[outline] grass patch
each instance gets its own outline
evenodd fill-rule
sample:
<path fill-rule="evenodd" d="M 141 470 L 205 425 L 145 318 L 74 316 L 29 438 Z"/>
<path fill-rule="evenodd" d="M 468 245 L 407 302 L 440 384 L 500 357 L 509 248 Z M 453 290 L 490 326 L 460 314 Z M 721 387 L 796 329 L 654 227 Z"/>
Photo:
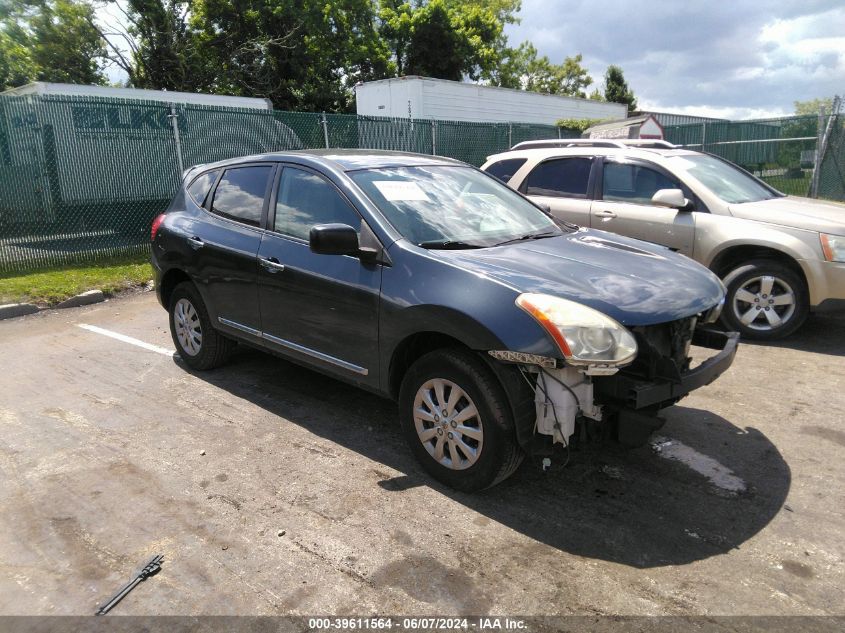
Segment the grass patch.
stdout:
<path fill-rule="evenodd" d="M 131 259 L 106 261 L 57 269 L 36 271 L 22 274 L 3 274 L 0 278 L 0 304 L 13 303 L 31 303 L 53 305 L 82 292 L 94 289 L 100 289 L 106 294 L 113 294 L 121 290 L 142 285 L 153 278 L 152 266 L 146 258 L 135 257 Z"/>

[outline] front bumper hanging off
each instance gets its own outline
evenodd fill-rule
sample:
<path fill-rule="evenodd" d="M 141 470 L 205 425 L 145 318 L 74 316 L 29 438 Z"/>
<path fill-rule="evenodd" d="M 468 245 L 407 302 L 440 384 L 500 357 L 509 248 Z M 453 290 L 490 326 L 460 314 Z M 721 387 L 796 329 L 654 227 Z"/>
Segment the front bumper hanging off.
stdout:
<path fill-rule="evenodd" d="M 651 379 L 629 374 L 623 370 L 613 376 L 594 379 L 595 398 L 599 402 L 635 410 L 648 409 L 659 409 L 670 406 L 694 390 L 711 383 L 730 367 L 735 357 L 740 334 L 733 332 L 725 332 L 703 328 L 695 330 L 691 345 L 720 350 L 716 355 L 706 360 L 694 368 L 680 374 L 680 380 L 670 380 L 661 378 Z"/>

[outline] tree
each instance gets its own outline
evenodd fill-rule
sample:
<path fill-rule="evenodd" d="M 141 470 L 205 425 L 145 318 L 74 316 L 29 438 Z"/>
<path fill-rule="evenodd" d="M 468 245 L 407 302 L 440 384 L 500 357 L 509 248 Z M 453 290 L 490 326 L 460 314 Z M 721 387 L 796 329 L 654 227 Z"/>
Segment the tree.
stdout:
<path fill-rule="evenodd" d="M 503 18 L 514 3 L 504 0 L 497 3 L 480 1 L 460 2 L 453 0 L 431 0 L 415 5 L 395 0 L 384 3 L 379 12 L 379 32 L 391 53 L 392 70 L 397 75 L 420 75 L 459 81 L 465 76 L 475 80 L 490 74 L 500 60 L 506 40 L 503 33 Z"/>
<path fill-rule="evenodd" d="M 818 98 L 806 101 L 794 101 L 795 113 L 797 116 L 818 115 L 822 106 L 824 107 L 826 116 L 832 114 L 833 102 L 833 98 Z"/>
<path fill-rule="evenodd" d="M 82 0 L 28 0 L 24 3 L 4 4 L 0 11 L 0 79 L 4 87 L 12 87 L 32 81 L 62 82 L 80 84 L 105 84 L 105 77 L 102 72 L 102 63 L 105 53 L 103 38 L 91 24 L 94 14 L 94 6 Z"/>
<path fill-rule="evenodd" d="M 622 69 L 618 66 L 614 65 L 610 65 L 607 70 L 605 76 L 605 85 L 604 94 L 605 100 L 609 102 L 627 104 L 629 112 L 636 110 L 637 106 L 636 98 L 625 80 Z"/>
<path fill-rule="evenodd" d="M 11 21 L 0 25 L 0 90 L 22 85 L 32 80 L 35 74 L 29 48 L 29 36 L 16 22 Z"/>
<path fill-rule="evenodd" d="M 592 100 L 604 102 L 605 98 L 600 89 L 597 86 L 589 95 L 588 99 Z"/>
<path fill-rule="evenodd" d="M 581 64 L 583 58 L 581 54 L 565 58 L 562 64 L 553 64 L 547 56 L 540 57 L 535 47 L 529 42 L 523 42 L 517 49 L 508 49 L 506 56 L 500 60 L 496 73 L 491 79 L 491 84 L 505 87 L 523 89 L 536 92 L 569 96 L 585 97 L 584 89 L 593 83 L 587 71 Z"/>
<path fill-rule="evenodd" d="M 189 28 L 187 16 L 190 10 L 190 0 L 127 0 L 123 2 L 109 0 L 110 5 L 122 13 L 121 24 L 106 24 L 102 28 L 92 21 L 92 25 L 99 31 L 108 44 L 108 59 L 127 74 L 127 82 L 131 87 L 189 91 L 201 88 L 207 83 L 207 69 L 201 62 L 196 50 L 196 39 Z"/>
<path fill-rule="evenodd" d="M 303 2 L 296 0 L 194 0 L 188 22 L 194 37 L 195 52 L 208 77 L 204 90 L 269 98 L 279 109 L 342 111 L 348 110 L 352 102 L 352 86 L 357 82 L 385 77 L 388 70 L 388 50 L 376 32 L 374 6 L 370 0 L 337 0 L 331 3 Z"/>

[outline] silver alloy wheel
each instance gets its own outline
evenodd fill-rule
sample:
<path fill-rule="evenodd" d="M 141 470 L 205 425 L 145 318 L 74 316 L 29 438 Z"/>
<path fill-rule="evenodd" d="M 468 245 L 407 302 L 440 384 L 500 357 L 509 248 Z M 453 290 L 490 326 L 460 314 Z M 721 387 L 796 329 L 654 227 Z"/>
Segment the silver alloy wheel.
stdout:
<path fill-rule="evenodd" d="M 183 351 L 191 356 L 195 356 L 200 353 L 202 345 L 202 329 L 198 313 L 190 301 L 186 298 L 179 299 L 174 307 L 174 324 L 177 338 Z"/>
<path fill-rule="evenodd" d="M 732 305 L 733 312 L 737 320 L 744 326 L 754 330 L 767 331 L 780 327 L 790 320 L 795 312 L 796 306 L 796 297 L 793 289 L 785 280 L 769 275 L 762 275 L 747 280 L 734 294 Z"/>
<path fill-rule="evenodd" d="M 483 427 L 479 413 L 473 401 L 463 389 L 456 384 L 446 379 L 431 379 L 423 384 L 416 393 L 413 406 L 413 418 L 418 437 L 430 455 L 440 464 L 452 470 L 464 470 L 475 464 L 481 453 L 483 445 Z"/>

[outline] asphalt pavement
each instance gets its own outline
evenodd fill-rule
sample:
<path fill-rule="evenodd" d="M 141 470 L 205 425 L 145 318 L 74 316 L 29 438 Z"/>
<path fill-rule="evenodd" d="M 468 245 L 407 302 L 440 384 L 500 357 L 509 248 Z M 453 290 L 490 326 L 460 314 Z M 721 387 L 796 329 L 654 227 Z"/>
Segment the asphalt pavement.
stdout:
<path fill-rule="evenodd" d="M 255 350 L 241 348 L 228 366 L 208 373 L 192 373 L 173 355 L 166 315 L 150 292 L 83 308 L 44 312 L 0 324 L 0 614 L 90 614 L 154 554 L 164 554 L 163 570 L 131 593 L 113 612 L 121 614 L 345 614 L 820 615 L 843 614 L 845 498 L 845 315 L 814 316 L 797 336 L 776 345 L 742 344 L 733 367 L 723 377 L 666 411 L 667 423 L 650 445 L 629 451 L 617 445 L 589 445 L 557 456 L 544 474 L 537 459 L 526 461 L 512 478 L 490 490 L 470 496 L 432 482 L 415 462 L 399 431 L 395 404 Z"/>

